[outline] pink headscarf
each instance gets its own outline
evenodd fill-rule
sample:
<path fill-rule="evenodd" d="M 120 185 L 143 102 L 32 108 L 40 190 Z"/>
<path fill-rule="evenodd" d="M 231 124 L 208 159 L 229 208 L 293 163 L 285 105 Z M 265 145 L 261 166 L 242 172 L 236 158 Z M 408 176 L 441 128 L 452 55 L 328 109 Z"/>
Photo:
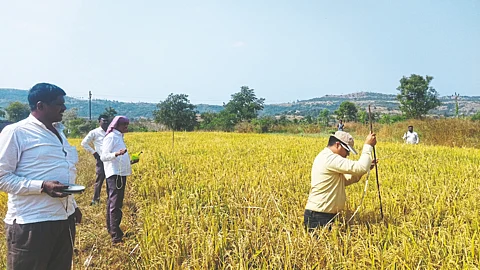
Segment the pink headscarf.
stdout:
<path fill-rule="evenodd" d="M 116 128 L 117 128 L 118 124 L 125 123 L 129 123 L 129 119 L 125 116 L 115 116 L 114 118 L 108 127 L 106 132 L 105 136 L 109 134 L 111 132 Z"/>

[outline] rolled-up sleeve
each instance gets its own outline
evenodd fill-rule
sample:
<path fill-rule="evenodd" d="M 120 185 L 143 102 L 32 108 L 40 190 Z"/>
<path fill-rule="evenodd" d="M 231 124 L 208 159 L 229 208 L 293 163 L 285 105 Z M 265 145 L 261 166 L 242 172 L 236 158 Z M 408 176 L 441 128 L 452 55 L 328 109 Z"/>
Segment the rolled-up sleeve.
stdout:
<path fill-rule="evenodd" d="M 0 136 L 0 190 L 12 194 L 20 195 L 39 194 L 41 193 L 41 187 L 44 180 L 30 180 L 15 174 L 16 167 L 21 155 L 21 148 L 18 131 L 16 133 L 15 129 L 11 129 L 7 127 L 2 132 Z"/>
<path fill-rule="evenodd" d="M 95 135 L 93 131 L 90 131 L 84 139 L 82 140 L 81 145 L 83 148 L 92 154 L 94 154 L 96 152 L 90 145 L 91 142 L 95 139 Z"/>

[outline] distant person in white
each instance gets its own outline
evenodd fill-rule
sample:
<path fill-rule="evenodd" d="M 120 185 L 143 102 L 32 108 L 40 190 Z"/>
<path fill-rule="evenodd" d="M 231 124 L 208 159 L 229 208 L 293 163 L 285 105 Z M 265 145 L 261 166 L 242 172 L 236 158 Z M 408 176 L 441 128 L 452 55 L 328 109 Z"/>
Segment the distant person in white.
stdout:
<path fill-rule="evenodd" d="M 413 126 L 408 126 L 408 130 L 403 136 L 403 140 L 408 144 L 418 144 L 419 142 L 419 137 L 417 133 L 413 131 Z"/>
<path fill-rule="evenodd" d="M 66 109 L 64 96 L 65 92 L 57 86 L 46 83 L 38 83 L 28 93 L 28 100 L 31 112 L 28 118 L 6 127 L 0 135 L 0 190 L 8 193 L 8 208 L 5 219 L 7 246 L 7 269 L 71 269 L 73 250 L 73 245 L 75 241 L 75 223 L 81 223 L 82 214 L 75 201 L 73 196 L 63 192 L 68 184 L 75 184 L 76 172 L 75 166 L 78 160 L 77 150 L 69 144 L 63 132 L 64 127 L 60 122 Z"/>
<path fill-rule="evenodd" d="M 90 131 L 87 135 L 82 141 L 81 144 L 84 149 L 91 153 L 96 160 L 96 177 L 94 187 L 94 193 L 92 201 L 89 205 L 94 205 L 99 203 L 101 190 L 105 177 L 104 165 L 100 158 L 100 154 L 102 153 L 102 145 L 109 123 L 108 116 L 104 115 L 100 115 L 98 118 L 99 127 Z M 94 148 L 90 147 L 93 143 Z"/>
<path fill-rule="evenodd" d="M 342 120 L 340 119 L 338 124 L 337 127 L 338 131 L 344 131 L 344 124 Z"/>

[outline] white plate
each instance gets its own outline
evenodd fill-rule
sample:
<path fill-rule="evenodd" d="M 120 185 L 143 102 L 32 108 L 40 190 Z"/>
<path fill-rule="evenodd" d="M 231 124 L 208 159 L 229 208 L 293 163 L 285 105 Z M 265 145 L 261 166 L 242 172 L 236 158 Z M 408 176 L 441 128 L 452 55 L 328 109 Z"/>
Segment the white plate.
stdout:
<path fill-rule="evenodd" d="M 69 187 L 63 190 L 63 192 L 68 193 L 80 193 L 84 191 L 85 189 L 85 187 L 80 185 L 70 185 Z"/>

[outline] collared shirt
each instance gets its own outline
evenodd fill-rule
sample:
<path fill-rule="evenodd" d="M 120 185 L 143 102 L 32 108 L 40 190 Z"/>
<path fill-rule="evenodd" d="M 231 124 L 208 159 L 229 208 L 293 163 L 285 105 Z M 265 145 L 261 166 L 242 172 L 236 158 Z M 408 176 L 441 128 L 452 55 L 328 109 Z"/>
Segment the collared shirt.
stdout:
<path fill-rule="evenodd" d="M 415 131 L 411 132 L 407 131 L 404 135 L 403 138 L 407 144 L 418 144 L 419 142 L 419 137 L 417 133 Z"/>
<path fill-rule="evenodd" d="M 102 151 L 102 145 L 106 132 L 100 127 L 97 128 L 92 130 L 91 130 L 83 140 L 82 139 L 81 145 L 84 149 L 93 154 L 96 152 L 100 155 Z M 93 143 L 94 147 L 94 148 L 91 147 L 90 143 Z"/>
<path fill-rule="evenodd" d="M 104 163 L 105 174 L 107 178 L 113 175 L 127 176 L 132 174 L 130 159 L 128 152 L 122 155 L 115 157 L 115 153 L 122 149 L 126 149 L 126 146 L 124 142 L 123 134 L 115 129 L 111 132 L 105 136 L 103 143 L 102 150 L 101 159 Z"/>
<path fill-rule="evenodd" d="M 19 224 L 24 224 L 47 221 L 65 220 L 75 211 L 76 203 L 72 195 L 62 198 L 54 198 L 41 191 L 42 182 L 47 180 L 58 181 L 64 184 L 75 184 L 76 170 L 75 165 L 79 159 L 76 149 L 69 144 L 63 132 L 63 124 L 54 122 L 54 126 L 60 135 L 62 141 L 42 123 L 31 114 L 28 118 L 6 127 L 0 135 L 0 190 L 8 193 L 8 209 L 4 222 L 11 225 L 15 221 Z"/>
<path fill-rule="evenodd" d="M 310 192 L 306 206 L 306 209 L 318 212 L 330 213 L 335 214 L 344 209 L 346 199 L 345 186 L 358 182 L 363 175 L 369 171 L 371 165 L 372 159 L 371 155 L 373 147 L 365 143 L 359 161 L 353 161 L 332 152 L 329 148 L 326 148 L 319 153 L 315 159 L 312 167 L 311 176 L 311 187 Z"/>

